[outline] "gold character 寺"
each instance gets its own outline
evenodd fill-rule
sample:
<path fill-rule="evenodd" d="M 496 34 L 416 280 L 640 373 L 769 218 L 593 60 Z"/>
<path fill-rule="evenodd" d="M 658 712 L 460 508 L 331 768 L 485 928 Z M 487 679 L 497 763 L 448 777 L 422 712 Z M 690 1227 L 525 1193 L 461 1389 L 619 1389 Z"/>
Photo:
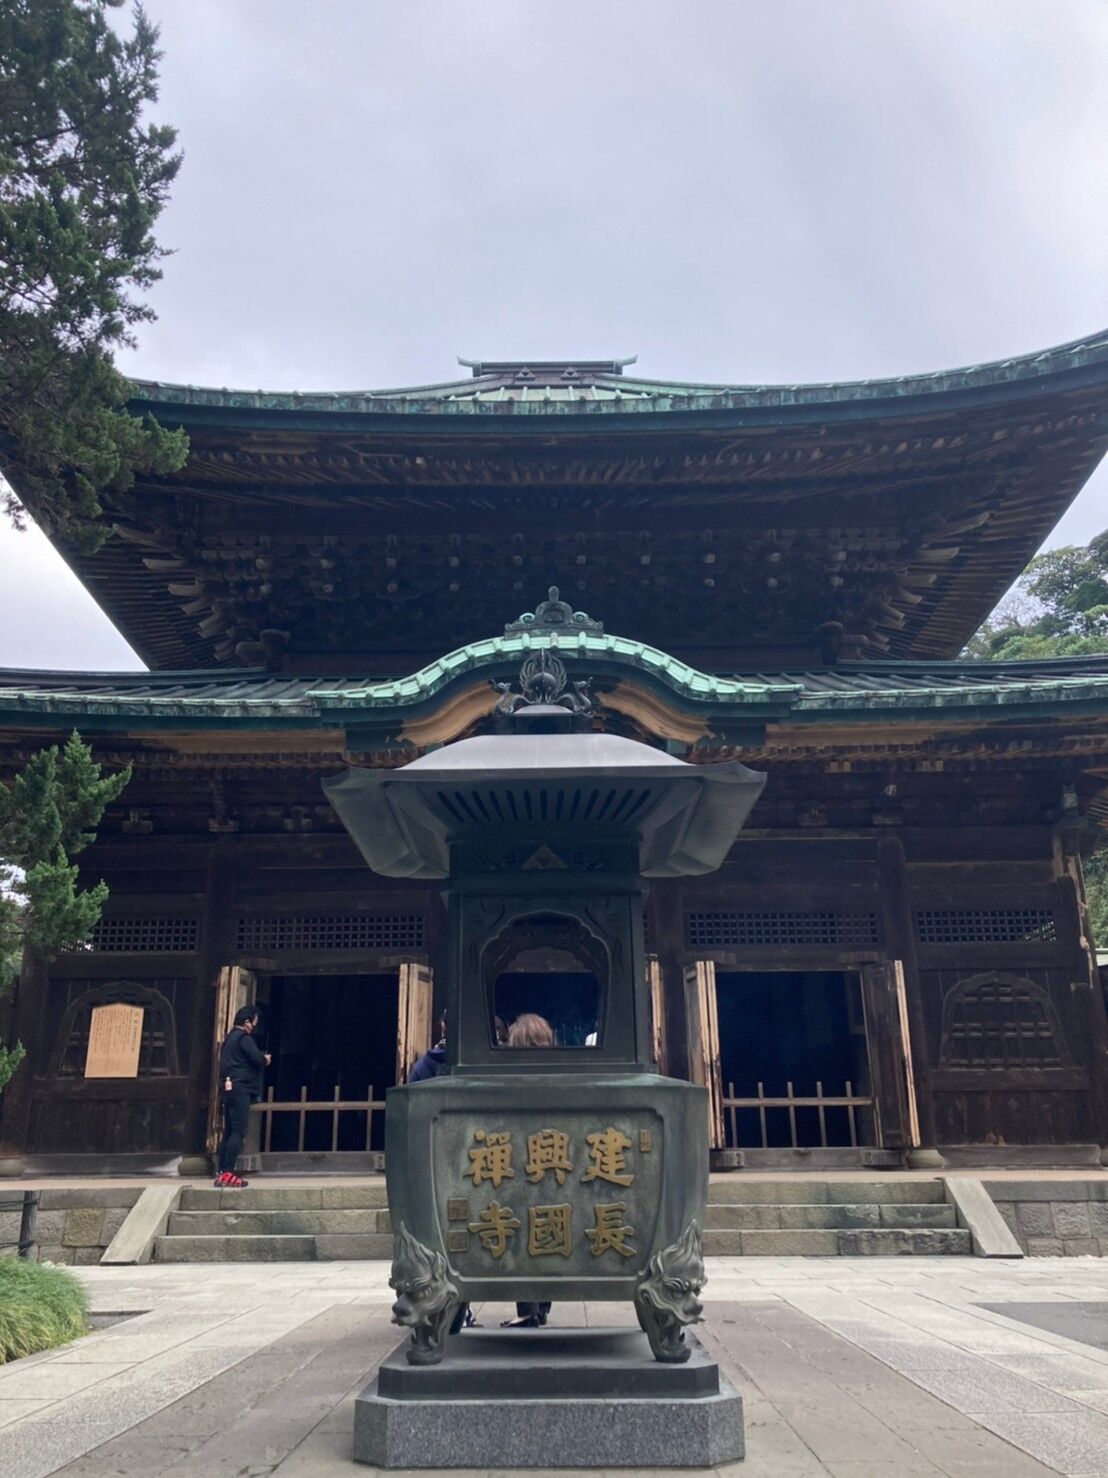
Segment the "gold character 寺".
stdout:
<path fill-rule="evenodd" d="M 469 1223 L 469 1230 L 477 1235 L 482 1245 L 495 1260 L 503 1256 L 509 1241 L 521 1224 L 510 1208 L 501 1206 L 494 1201 L 480 1213 L 478 1221 Z"/>

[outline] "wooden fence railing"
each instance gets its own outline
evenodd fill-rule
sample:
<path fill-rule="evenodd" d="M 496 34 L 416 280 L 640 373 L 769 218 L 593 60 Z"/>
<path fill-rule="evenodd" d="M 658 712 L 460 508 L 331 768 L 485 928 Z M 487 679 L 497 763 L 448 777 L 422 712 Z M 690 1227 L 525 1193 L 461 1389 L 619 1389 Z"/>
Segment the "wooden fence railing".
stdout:
<path fill-rule="evenodd" d="M 294 1115 L 296 1119 L 296 1151 L 303 1153 L 305 1149 L 308 1114 L 328 1114 L 331 1119 L 330 1150 L 338 1152 L 340 1116 L 346 1114 L 359 1114 L 364 1121 L 365 1150 L 372 1150 L 374 1114 L 385 1112 L 385 1099 L 374 1099 L 371 1084 L 364 1099 L 343 1099 L 339 1085 L 335 1087 L 331 1100 L 309 1100 L 307 1087 L 301 1087 L 299 1100 L 274 1101 L 272 1087 L 267 1089 L 266 1098 L 261 1102 L 251 1105 L 251 1113 L 259 1121 L 250 1141 L 263 1153 L 271 1153 L 275 1115 L 280 1114 Z"/>
<path fill-rule="evenodd" d="M 877 1124 L 876 1101 L 872 1094 L 856 1093 L 851 1082 L 845 1082 L 842 1094 L 825 1093 L 822 1082 L 817 1082 L 815 1094 L 797 1094 L 790 1080 L 783 1096 L 767 1095 L 762 1082 L 758 1083 L 756 1096 L 736 1097 L 733 1081 L 721 1101 L 727 1148 L 769 1148 L 778 1138 L 770 1135 L 770 1115 L 786 1115 L 788 1145 L 794 1148 L 825 1148 L 844 1141 L 840 1134 L 828 1135 L 828 1116 L 845 1115 L 837 1124 L 846 1129 L 846 1143 L 857 1148 L 866 1130 L 859 1122 L 859 1114 L 867 1115 L 866 1127 Z M 268 1088 L 264 1101 L 251 1105 L 252 1124 L 249 1146 L 266 1154 L 272 1151 L 275 1117 L 282 1114 L 295 1117 L 295 1151 L 305 1153 L 309 1114 L 330 1116 L 330 1150 L 339 1151 L 341 1115 L 359 1115 L 363 1121 L 364 1141 L 359 1148 L 372 1150 L 374 1117 L 385 1112 L 385 1099 L 374 1099 L 372 1086 L 368 1087 L 365 1099 L 344 1099 L 337 1085 L 331 1099 L 310 1100 L 307 1087 L 302 1087 L 298 1100 L 275 1101 L 273 1087 Z M 819 1135 L 801 1135 L 798 1130 L 798 1111 L 814 1110 Z M 740 1132 L 742 1111 L 753 1111 L 757 1116 L 757 1133 L 744 1137 Z"/>
<path fill-rule="evenodd" d="M 724 1118 L 726 1146 L 732 1148 L 770 1148 L 769 1114 L 785 1112 L 788 1120 L 788 1144 L 793 1148 L 828 1148 L 828 1112 L 845 1112 L 849 1145 L 856 1148 L 859 1143 L 858 1112 L 869 1111 L 876 1123 L 875 1100 L 872 1095 L 855 1094 L 852 1083 L 846 1081 L 843 1094 L 824 1094 L 823 1083 L 817 1081 L 815 1095 L 797 1095 L 790 1080 L 784 1097 L 765 1095 L 764 1084 L 759 1081 L 755 1097 L 736 1097 L 732 1081 L 721 1103 Z M 818 1144 L 804 1143 L 798 1137 L 797 1110 L 816 1109 L 818 1125 Z M 739 1112 L 743 1110 L 757 1111 L 760 1147 L 757 1140 L 744 1142 L 740 1136 Z"/>

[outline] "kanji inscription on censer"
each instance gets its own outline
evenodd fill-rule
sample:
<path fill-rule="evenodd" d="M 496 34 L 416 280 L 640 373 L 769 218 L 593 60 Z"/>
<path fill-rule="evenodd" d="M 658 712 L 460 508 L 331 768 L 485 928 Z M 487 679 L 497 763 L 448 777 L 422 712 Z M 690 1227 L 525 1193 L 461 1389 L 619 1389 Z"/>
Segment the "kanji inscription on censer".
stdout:
<path fill-rule="evenodd" d="M 436 1124 L 436 1193 L 449 1261 L 458 1272 L 468 1277 L 630 1275 L 645 1261 L 652 1246 L 661 1180 L 661 1137 L 657 1116 L 649 1110 L 613 1113 L 564 1110 L 545 1119 L 515 1112 L 506 1119 L 491 1116 L 476 1124 L 471 1117 L 444 1113 Z"/>

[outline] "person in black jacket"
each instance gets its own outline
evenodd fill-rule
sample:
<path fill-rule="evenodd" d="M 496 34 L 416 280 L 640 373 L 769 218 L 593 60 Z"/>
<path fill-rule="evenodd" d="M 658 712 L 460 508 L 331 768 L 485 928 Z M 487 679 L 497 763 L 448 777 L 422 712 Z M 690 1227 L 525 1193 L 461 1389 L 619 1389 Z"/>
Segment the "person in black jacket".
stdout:
<path fill-rule="evenodd" d="M 237 1010 L 232 1028 L 222 1046 L 219 1059 L 220 1088 L 223 1108 L 223 1129 L 215 1186 L 221 1188 L 244 1188 L 248 1183 L 236 1174 L 235 1165 L 242 1150 L 247 1128 L 250 1103 L 261 1099 L 264 1070 L 271 1061 L 270 1054 L 262 1052 L 252 1036 L 259 1020 L 256 1006 L 248 1005 Z"/>
<path fill-rule="evenodd" d="M 436 1044 L 418 1058 L 411 1067 L 407 1082 L 412 1083 L 427 1080 L 437 1076 L 444 1070 L 446 1059 L 446 1023 L 445 1014 L 439 1023 L 439 1038 Z"/>

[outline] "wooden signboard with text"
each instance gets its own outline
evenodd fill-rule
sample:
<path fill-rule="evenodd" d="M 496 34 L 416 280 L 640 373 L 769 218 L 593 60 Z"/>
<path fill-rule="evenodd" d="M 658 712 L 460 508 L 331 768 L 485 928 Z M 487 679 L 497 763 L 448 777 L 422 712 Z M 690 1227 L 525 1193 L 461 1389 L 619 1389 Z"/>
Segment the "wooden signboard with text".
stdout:
<path fill-rule="evenodd" d="M 118 1003 L 98 1006 L 92 1009 L 87 1053 L 84 1074 L 86 1078 L 133 1078 L 138 1076 L 138 1072 L 144 1014 L 144 1007 Z"/>

